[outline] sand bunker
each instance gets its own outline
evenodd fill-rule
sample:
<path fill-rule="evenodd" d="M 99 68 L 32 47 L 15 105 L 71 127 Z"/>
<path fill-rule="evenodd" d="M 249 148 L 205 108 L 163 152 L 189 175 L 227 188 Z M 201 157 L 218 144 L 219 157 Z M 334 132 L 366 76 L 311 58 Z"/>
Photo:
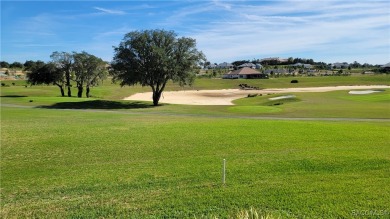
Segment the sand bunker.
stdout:
<path fill-rule="evenodd" d="M 357 91 L 349 91 L 349 94 L 359 94 L 357 95 L 369 94 L 373 93 L 382 92 L 382 90 L 359 90 Z"/>
<path fill-rule="evenodd" d="M 271 89 L 255 90 L 242 90 L 236 89 L 214 90 L 201 90 L 171 91 L 163 92 L 162 97 L 161 95 L 160 103 L 180 104 L 193 105 L 234 105 L 232 102 L 233 100 L 245 97 L 249 94 L 263 94 L 261 95 L 280 93 L 308 92 L 324 92 L 340 90 L 367 89 L 383 89 L 390 88 L 390 86 L 382 85 L 375 85 L 373 86 L 345 86 L 323 87 L 290 88 Z M 123 99 L 128 100 L 152 101 L 152 92 L 147 92 L 145 93 L 138 93 Z"/>
<path fill-rule="evenodd" d="M 276 100 L 285 99 L 294 98 L 297 96 L 293 95 L 283 95 L 285 96 L 281 96 L 270 98 L 268 99 L 270 100 Z"/>

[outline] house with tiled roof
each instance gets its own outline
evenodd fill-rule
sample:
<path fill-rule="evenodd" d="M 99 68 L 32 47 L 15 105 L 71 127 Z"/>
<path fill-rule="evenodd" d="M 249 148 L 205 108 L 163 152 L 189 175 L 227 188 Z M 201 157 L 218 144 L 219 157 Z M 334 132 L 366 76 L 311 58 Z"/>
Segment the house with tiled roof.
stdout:
<path fill-rule="evenodd" d="M 238 69 L 225 74 L 224 74 L 222 78 L 225 79 L 268 79 L 268 75 L 262 73 L 254 69 L 248 67 L 244 67 L 239 69 Z"/>

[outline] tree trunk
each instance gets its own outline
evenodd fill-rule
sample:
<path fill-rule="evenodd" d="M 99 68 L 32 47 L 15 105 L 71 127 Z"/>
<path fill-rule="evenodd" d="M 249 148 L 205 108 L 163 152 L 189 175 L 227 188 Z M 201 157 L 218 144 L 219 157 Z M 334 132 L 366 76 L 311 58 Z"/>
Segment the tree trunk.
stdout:
<path fill-rule="evenodd" d="M 71 89 L 69 85 L 68 88 L 68 97 L 71 97 Z"/>
<path fill-rule="evenodd" d="M 66 85 L 68 89 L 68 97 L 71 97 L 71 92 L 70 77 L 70 72 L 68 71 L 66 71 L 65 75 L 66 73 Z"/>
<path fill-rule="evenodd" d="M 71 97 L 71 91 L 70 78 L 70 74 L 68 71 L 66 74 L 66 84 L 68 91 L 68 97 Z"/>
<path fill-rule="evenodd" d="M 166 79 L 162 84 L 163 85 L 158 84 L 154 86 L 155 85 L 151 85 L 152 90 L 153 94 L 153 104 L 154 106 L 158 106 L 158 103 L 160 99 L 162 93 L 165 88 L 167 81 Z"/>
<path fill-rule="evenodd" d="M 158 106 L 158 103 L 160 99 L 162 91 L 154 91 L 153 94 L 153 104 L 154 106 Z"/>
<path fill-rule="evenodd" d="M 86 97 L 89 98 L 90 89 L 88 85 L 86 88 Z"/>
<path fill-rule="evenodd" d="M 61 96 L 64 97 L 65 97 L 65 92 L 63 87 L 59 85 L 56 85 L 60 88 Z"/>
<path fill-rule="evenodd" d="M 78 97 L 81 98 L 82 97 L 83 87 L 82 86 L 78 86 Z"/>
<path fill-rule="evenodd" d="M 65 97 L 65 93 L 63 85 L 58 84 L 56 83 L 52 83 L 55 85 L 59 87 L 61 94 L 62 97 Z"/>

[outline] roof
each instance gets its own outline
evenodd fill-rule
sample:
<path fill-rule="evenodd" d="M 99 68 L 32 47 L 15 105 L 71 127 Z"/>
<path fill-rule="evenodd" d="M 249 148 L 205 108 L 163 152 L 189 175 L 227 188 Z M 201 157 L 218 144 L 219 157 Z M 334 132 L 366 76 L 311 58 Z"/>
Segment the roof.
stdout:
<path fill-rule="evenodd" d="M 276 57 L 271 57 L 269 58 L 264 58 L 259 61 L 263 61 L 261 62 L 265 61 L 273 61 L 286 62 L 289 60 L 287 59 Z"/>
<path fill-rule="evenodd" d="M 346 62 L 341 63 L 337 62 L 332 64 L 335 66 L 347 66 L 350 65 Z"/>
<path fill-rule="evenodd" d="M 217 66 L 222 67 L 232 67 L 233 65 L 233 64 L 225 62 L 221 63 Z"/>
<path fill-rule="evenodd" d="M 228 74 L 231 75 L 248 75 L 261 74 L 260 72 L 254 69 L 247 67 L 243 67 L 245 68 L 241 68 L 237 70 L 229 72 Z"/>
<path fill-rule="evenodd" d="M 293 64 L 289 65 L 292 66 L 302 66 L 304 64 L 302 63 L 298 63 L 300 62 Z"/>
<path fill-rule="evenodd" d="M 242 67 L 256 67 L 256 65 L 252 63 L 244 63 L 244 64 L 237 66 L 241 68 Z"/>
<path fill-rule="evenodd" d="M 209 68 L 214 68 L 218 65 L 213 64 L 211 64 L 205 67 Z"/>
<path fill-rule="evenodd" d="M 383 68 L 389 68 L 390 67 L 390 63 L 387 63 L 387 64 L 380 66 Z"/>
<path fill-rule="evenodd" d="M 310 64 L 297 63 L 295 64 L 291 64 L 290 66 L 300 67 L 303 66 L 305 68 L 310 68 L 313 66 Z"/>

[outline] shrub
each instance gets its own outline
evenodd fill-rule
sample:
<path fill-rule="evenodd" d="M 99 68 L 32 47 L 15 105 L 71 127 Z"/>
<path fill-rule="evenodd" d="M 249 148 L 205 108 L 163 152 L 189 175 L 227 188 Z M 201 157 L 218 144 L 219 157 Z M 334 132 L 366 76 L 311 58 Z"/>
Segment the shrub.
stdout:
<path fill-rule="evenodd" d="M 291 83 L 298 83 L 298 80 L 294 80 L 296 79 L 292 80 L 291 79 Z"/>
<path fill-rule="evenodd" d="M 259 95 L 257 94 L 248 94 L 247 98 L 248 97 L 255 97 Z"/>

